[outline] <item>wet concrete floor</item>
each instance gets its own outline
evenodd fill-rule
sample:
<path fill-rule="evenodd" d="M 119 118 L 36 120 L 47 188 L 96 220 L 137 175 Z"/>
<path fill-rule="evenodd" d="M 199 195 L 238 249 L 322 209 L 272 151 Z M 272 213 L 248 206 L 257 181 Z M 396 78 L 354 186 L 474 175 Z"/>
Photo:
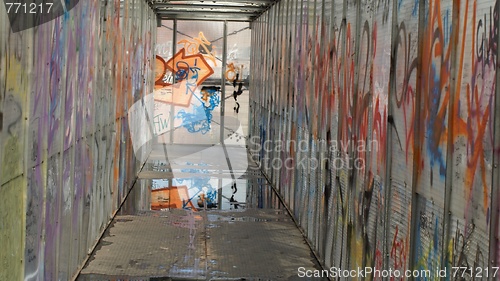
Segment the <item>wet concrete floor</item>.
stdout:
<path fill-rule="evenodd" d="M 240 145 L 196 146 L 158 144 L 154 148 L 127 199 L 101 240 L 77 280 L 312 280 L 298 277 L 299 267 L 311 270 L 320 269 L 299 230 L 258 168 L 248 155 L 245 147 Z"/>

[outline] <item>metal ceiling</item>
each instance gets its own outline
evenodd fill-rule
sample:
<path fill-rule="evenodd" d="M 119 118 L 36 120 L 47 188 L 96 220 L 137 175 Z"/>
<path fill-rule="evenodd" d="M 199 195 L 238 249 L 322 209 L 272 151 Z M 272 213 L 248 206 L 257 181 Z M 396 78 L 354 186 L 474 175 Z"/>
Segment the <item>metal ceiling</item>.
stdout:
<path fill-rule="evenodd" d="M 260 16 L 265 11 L 271 7 L 277 0 L 236 0 L 230 1 L 206 0 L 190 1 L 168 0 L 148 0 L 160 19 L 166 20 L 170 19 L 191 20 L 208 20 L 219 21 L 223 20 L 232 21 L 244 21 L 249 22 L 254 20 Z"/>

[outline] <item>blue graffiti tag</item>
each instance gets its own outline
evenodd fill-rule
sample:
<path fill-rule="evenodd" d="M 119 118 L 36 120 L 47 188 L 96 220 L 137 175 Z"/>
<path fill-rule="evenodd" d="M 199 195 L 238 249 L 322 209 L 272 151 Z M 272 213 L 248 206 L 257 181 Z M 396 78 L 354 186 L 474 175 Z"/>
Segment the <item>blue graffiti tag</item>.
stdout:
<path fill-rule="evenodd" d="M 192 108 L 193 112 L 188 112 L 184 109 L 176 114 L 175 118 L 182 120 L 181 127 L 183 127 L 191 133 L 199 133 L 205 134 L 210 131 L 213 116 L 212 111 L 221 103 L 219 92 L 220 88 L 216 87 L 203 87 L 201 91 L 202 95 L 201 99 L 195 92 L 193 95 L 196 99 L 200 101 L 202 105 L 193 105 Z"/>

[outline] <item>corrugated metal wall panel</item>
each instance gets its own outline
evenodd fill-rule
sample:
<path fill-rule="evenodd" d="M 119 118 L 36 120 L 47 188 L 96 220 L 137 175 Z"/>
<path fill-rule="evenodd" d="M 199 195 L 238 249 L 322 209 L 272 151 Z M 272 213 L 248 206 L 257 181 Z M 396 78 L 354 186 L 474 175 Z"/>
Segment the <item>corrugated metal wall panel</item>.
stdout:
<path fill-rule="evenodd" d="M 1 245 L 12 244 L 0 254 L 0 280 L 38 279 L 49 280 L 70 280 L 77 271 L 128 191 L 140 166 L 133 154 L 126 119 L 128 108 L 133 102 L 153 90 L 152 60 L 156 25 L 155 15 L 144 0 L 113 1 L 81 1 L 63 16 L 42 25 L 15 33 L 10 28 L 8 17 L 1 17 L 0 42 L 0 87 L 9 91 L 0 94 L 0 142 L 1 158 L 0 189 Z M 0 13 L 6 15 L 5 5 L 0 5 Z"/>
<path fill-rule="evenodd" d="M 450 238 L 447 242 L 449 251 L 446 262 L 451 266 L 460 266 L 486 268 L 488 263 L 489 244 L 482 241 L 488 241 L 491 224 L 490 220 L 493 171 L 494 141 L 494 132 L 493 128 L 496 82 L 496 68 L 497 56 L 495 50 L 498 39 L 495 34 L 499 24 L 494 15 L 498 15 L 498 3 L 488 1 L 484 2 L 461 2 L 459 18 L 461 19 L 458 29 L 458 45 L 454 58 L 456 63 L 455 72 L 457 79 L 455 86 L 455 94 L 453 122 L 453 142 L 452 181 L 450 228 Z M 470 271 L 466 275 L 472 277 Z"/>
<path fill-rule="evenodd" d="M 390 180 L 388 221 L 387 223 L 388 233 L 386 240 L 389 257 L 388 266 L 395 269 L 408 269 L 410 258 L 410 225 L 412 217 L 412 201 L 413 167 L 414 127 L 416 110 L 418 37 L 419 15 L 419 4 L 411 1 L 405 1 L 399 5 L 395 6 L 395 20 L 398 24 L 394 34 L 394 44 L 393 51 L 395 59 L 394 66 L 394 74 L 392 80 L 393 89 L 390 99 L 389 120 L 381 123 L 387 125 L 389 158 Z"/>
<path fill-rule="evenodd" d="M 276 152 L 261 152 L 261 160 L 271 164 L 275 156 L 282 162 L 291 161 L 294 169 L 263 169 L 280 191 L 325 266 L 352 269 L 365 266 L 396 270 L 417 269 L 430 271 L 434 280 L 439 268 L 461 264 L 486 266 L 490 250 L 497 251 L 497 240 L 488 240 L 497 235 L 498 213 L 490 198 L 497 193 L 494 186 L 495 152 L 499 141 L 493 125 L 497 74 L 493 66 L 497 63 L 497 26 L 498 1 L 408 1 L 292 0 L 280 2 L 253 23 L 252 36 L 261 43 L 253 45 L 252 62 L 258 71 L 252 78 L 253 118 L 260 117 L 251 130 L 263 142 L 288 142 L 286 149 Z M 326 156 L 330 165 L 321 165 L 315 169 L 309 165 L 313 159 L 322 162 Z M 366 164 L 361 168 L 353 166 L 357 160 Z M 288 63 L 290 75 L 282 74 Z M 290 51 L 290 61 L 285 60 Z M 321 145 L 326 140 L 326 148 Z"/>

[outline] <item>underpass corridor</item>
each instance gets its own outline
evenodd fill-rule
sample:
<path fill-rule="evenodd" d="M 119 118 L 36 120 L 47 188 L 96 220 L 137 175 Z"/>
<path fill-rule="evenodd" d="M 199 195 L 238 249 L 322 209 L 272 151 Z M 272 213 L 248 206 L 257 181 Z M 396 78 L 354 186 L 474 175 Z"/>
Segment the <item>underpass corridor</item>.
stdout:
<path fill-rule="evenodd" d="M 320 266 L 303 237 L 270 185 L 247 153 L 244 147 L 226 144 L 218 148 L 195 145 L 191 146 L 183 145 L 166 148 L 162 145 L 156 145 L 126 200 L 96 248 L 88 263 L 76 280 L 299 280 L 298 271 L 300 266 L 307 270 L 319 270 Z M 229 161 L 235 164 L 249 161 L 248 169 L 228 169 L 223 150 L 230 154 Z M 175 186 L 151 190 L 151 181 L 172 181 Z M 165 150 L 169 151 L 169 161 L 165 161 Z M 212 148 L 220 151 L 206 151 Z M 243 137 L 240 143 L 246 143 Z"/>
<path fill-rule="evenodd" d="M 433 280 L 500 280 L 500 47 L 500 0 L 45 0 L 4 0 L 0 7 L 0 281 L 107 280 Z"/>

